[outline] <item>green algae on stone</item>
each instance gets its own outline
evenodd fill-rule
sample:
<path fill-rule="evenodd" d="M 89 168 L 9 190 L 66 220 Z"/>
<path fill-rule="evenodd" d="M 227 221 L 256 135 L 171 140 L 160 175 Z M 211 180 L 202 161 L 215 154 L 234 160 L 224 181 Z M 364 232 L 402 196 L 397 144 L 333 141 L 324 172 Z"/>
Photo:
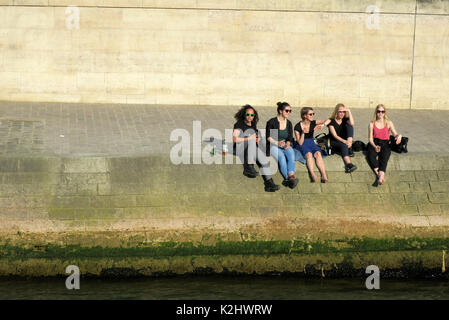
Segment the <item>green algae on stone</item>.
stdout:
<path fill-rule="evenodd" d="M 6 242 L 0 246 L 0 252 L 3 258 L 11 260 L 19 259 L 42 258 L 52 259 L 57 258 L 95 258 L 108 257 L 112 258 L 139 257 L 152 257 L 157 258 L 173 256 L 252 255 L 270 255 L 289 254 L 350 253 L 359 253 L 377 251 L 408 251 L 431 250 L 446 250 L 449 246 L 449 238 L 402 238 L 384 239 L 362 238 L 358 239 L 311 241 L 302 240 L 286 241 L 219 241 L 214 245 L 205 245 L 200 243 L 186 242 L 169 242 L 149 243 L 132 247 L 117 246 L 111 247 L 96 246 L 43 244 L 36 246 L 19 246 Z"/>

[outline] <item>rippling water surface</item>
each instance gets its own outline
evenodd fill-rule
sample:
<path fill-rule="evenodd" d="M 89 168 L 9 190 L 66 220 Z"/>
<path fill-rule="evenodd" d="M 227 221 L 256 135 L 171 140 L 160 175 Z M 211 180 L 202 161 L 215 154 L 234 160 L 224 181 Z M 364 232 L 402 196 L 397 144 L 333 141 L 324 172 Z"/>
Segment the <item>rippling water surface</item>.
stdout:
<path fill-rule="evenodd" d="M 158 300 L 185 299 L 203 300 L 216 299 L 220 300 L 233 299 L 248 299 L 252 300 L 265 299 L 273 300 L 294 299 L 449 299 L 449 280 L 380 280 L 380 290 L 367 290 L 363 279 L 306 279 L 287 277 L 221 277 L 215 276 L 203 277 L 145 278 L 118 280 L 96 279 L 81 279 L 79 290 L 67 290 L 65 286 L 65 278 L 18 279 L 0 278 L 0 299 L 154 299 Z"/>

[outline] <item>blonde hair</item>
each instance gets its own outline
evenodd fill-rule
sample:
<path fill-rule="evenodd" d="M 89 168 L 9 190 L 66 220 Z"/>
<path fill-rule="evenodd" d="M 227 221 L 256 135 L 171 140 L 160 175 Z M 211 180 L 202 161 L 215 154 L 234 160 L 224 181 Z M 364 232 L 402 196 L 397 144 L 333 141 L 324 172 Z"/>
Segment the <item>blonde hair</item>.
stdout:
<path fill-rule="evenodd" d="M 341 103 L 339 103 L 335 106 L 334 110 L 329 118 L 332 119 L 336 119 L 337 113 L 338 113 L 338 109 L 341 107 L 345 107 L 345 105 Z M 343 117 L 347 118 L 349 117 L 349 113 L 347 112 L 345 112 L 345 116 Z"/>
<path fill-rule="evenodd" d="M 377 118 L 377 109 L 378 111 L 379 107 L 383 107 L 385 112 L 384 114 L 383 121 L 384 125 L 387 125 L 389 120 L 388 116 L 387 115 L 385 106 L 382 104 L 380 104 L 376 106 L 373 117 L 373 125 L 376 122 Z"/>

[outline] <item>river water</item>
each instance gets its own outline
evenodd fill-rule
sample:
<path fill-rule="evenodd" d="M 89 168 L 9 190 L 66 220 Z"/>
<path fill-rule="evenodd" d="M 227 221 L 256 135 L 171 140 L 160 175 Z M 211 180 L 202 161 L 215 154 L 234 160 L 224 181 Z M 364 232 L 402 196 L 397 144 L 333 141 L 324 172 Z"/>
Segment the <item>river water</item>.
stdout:
<path fill-rule="evenodd" d="M 192 276 L 188 277 L 147 278 L 115 280 L 92 278 L 80 278 L 80 290 L 68 290 L 65 285 L 66 278 L 42 278 L 38 279 L 10 278 L 0 278 L 0 299 L 116 299 L 185 300 L 189 299 L 198 300 L 216 300 L 243 299 L 256 300 L 313 299 L 449 299 L 449 280 L 402 280 L 380 279 L 380 290 L 366 290 L 365 279 L 309 279 L 290 277 L 246 277 Z"/>

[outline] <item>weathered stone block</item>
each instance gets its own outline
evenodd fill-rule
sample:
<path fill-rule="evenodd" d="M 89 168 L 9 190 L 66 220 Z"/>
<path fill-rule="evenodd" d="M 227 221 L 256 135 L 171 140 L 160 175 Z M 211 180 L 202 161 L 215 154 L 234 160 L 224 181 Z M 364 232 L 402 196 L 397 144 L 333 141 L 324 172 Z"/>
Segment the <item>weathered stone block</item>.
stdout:
<path fill-rule="evenodd" d="M 418 208 L 418 206 L 414 204 L 413 205 L 409 204 L 402 204 L 395 207 L 395 211 L 400 214 L 411 215 L 415 215 L 419 213 Z"/>
<path fill-rule="evenodd" d="M 107 173 L 109 170 L 107 164 L 107 159 L 98 157 L 99 158 L 62 158 L 61 172 L 66 173 Z"/>
<path fill-rule="evenodd" d="M 324 183 L 326 184 L 322 184 L 321 187 L 323 193 L 345 193 L 346 191 L 345 184 L 343 183 Z"/>
<path fill-rule="evenodd" d="M 390 191 L 388 184 L 384 184 L 386 185 L 379 185 L 378 187 L 374 187 L 371 185 L 368 186 L 368 191 L 371 193 L 380 194 L 385 193 L 389 193 Z M 394 183 L 393 181 L 392 183 Z"/>
<path fill-rule="evenodd" d="M 400 170 L 402 171 L 389 171 L 386 175 L 386 179 L 387 179 L 391 182 L 411 182 L 415 181 L 415 178 L 414 171 L 404 171 Z"/>
<path fill-rule="evenodd" d="M 405 182 L 398 182 L 396 183 L 391 183 L 388 185 L 392 193 L 406 193 L 410 192 L 410 187 L 409 183 Z"/>
<path fill-rule="evenodd" d="M 441 204 L 440 207 L 441 207 L 441 211 L 443 215 L 448 215 L 449 213 L 449 205 L 443 204 Z"/>
<path fill-rule="evenodd" d="M 449 204 L 449 193 L 429 193 L 429 199 L 431 203 L 442 204 Z"/>
<path fill-rule="evenodd" d="M 443 181 L 433 182 L 434 181 L 430 182 L 430 187 L 432 192 L 449 192 L 449 181 Z"/>
<path fill-rule="evenodd" d="M 439 204 L 418 204 L 418 209 L 420 216 L 421 214 L 428 215 L 440 215 L 441 213 L 441 208 Z"/>
<path fill-rule="evenodd" d="M 328 172 L 328 177 L 331 182 L 340 182 L 338 183 L 347 182 L 352 182 L 352 179 L 351 174 L 348 174 L 344 172 L 337 172 L 331 171 L 333 172 Z"/>
<path fill-rule="evenodd" d="M 409 204 L 422 204 L 429 203 L 428 193 L 409 193 L 404 195 L 406 203 Z"/>
<path fill-rule="evenodd" d="M 437 170 L 438 179 L 441 181 L 449 181 L 449 170 L 439 170 L 438 172 Z"/>
<path fill-rule="evenodd" d="M 300 182 L 298 183 L 297 188 L 299 192 L 299 194 L 320 193 L 322 192 L 320 187 L 320 183 L 319 182 L 315 183 L 311 183 L 307 180 L 301 180 L 303 181 L 302 183 Z"/>
<path fill-rule="evenodd" d="M 55 208 L 86 208 L 90 206 L 90 200 L 88 197 L 70 196 L 55 196 L 51 202 L 50 207 Z"/>
<path fill-rule="evenodd" d="M 76 210 L 72 208 L 52 208 L 48 210 L 49 218 L 52 220 L 74 220 L 75 218 L 75 212 Z"/>
<path fill-rule="evenodd" d="M 356 171 L 352 173 L 351 174 L 353 183 L 354 182 L 373 183 L 375 180 L 375 175 L 373 172 L 361 171 Z"/>
<path fill-rule="evenodd" d="M 368 184 L 366 183 L 360 183 L 352 182 L 350 183 L 346 183 L 345 186 L 345 192 L 348 193 L 368 193 Z"/>
<path fill-rule="evenodd" d="M 440 179 L 438 174 L 436 173 L 441 171 L 429 170 L 427 171 L 416 171 L 414 172 L 416 180 L 417 181 L 421 182 L 426 181 L 437 181 Z"/>
<path fill-rule="evenodd" d="M 18 170 L 18 159 L 12 158 L 13 159 L 4 158 L 2 159 L 0 159 L 0 172 L 17 172 Z"/>
<path fill-rule="evenodd" d="M 430 186 L 429 182 L 411 182 L 410 184 L 410 188 L 412 192 L 430 192 Z"/>
<path fill-rule="evenodd" d="M 136 206 L 152 206 L 156 207 L 171 206 L 175 206 L 180 202 L 179 197 L 178 195 L 169 195 L 159 194 L 161 195 L 155 194 L 149 194 L 147 195 L 137 195 L 136 198 Z"/>

